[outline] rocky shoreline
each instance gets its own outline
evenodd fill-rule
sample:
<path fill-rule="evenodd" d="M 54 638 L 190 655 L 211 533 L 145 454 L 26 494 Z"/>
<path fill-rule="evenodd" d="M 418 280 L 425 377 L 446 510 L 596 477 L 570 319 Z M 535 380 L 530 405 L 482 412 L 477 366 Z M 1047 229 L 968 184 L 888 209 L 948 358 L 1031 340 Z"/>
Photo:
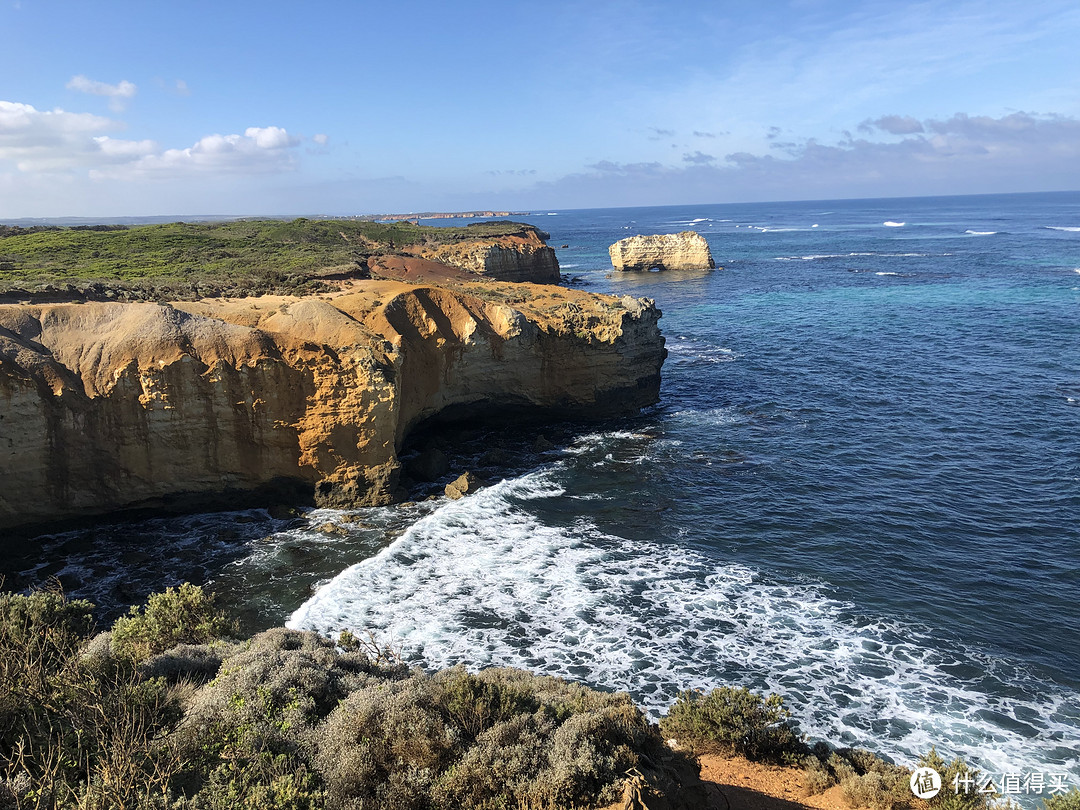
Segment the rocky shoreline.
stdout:
<path fill-rule="evenodd" d="M 20 529 L 70 519 L 249 496 L 339 507 L 385 504 L 402 498 L 400 451 L 411 431 L 430 420 L 476 418 L 497 412 L 531 418 L 596 419 L 631 413 L 657 400 L 665 348 L 658 324 L 661 313 L 650 299 L 615 298 L 553 286 L 488 280 L 483 274 L 484 246 L 450 245 L 482 264 L 478 271 L 414 256 L 382 256 L 371 262 L 376 278 L 333 279 L 334 291 L 316 295 L 272 295 L 171 302 L 93 302 L 0 305 L 0 530 Z M 538 255 L 545 246 L 532 238 L 492 240 L 499 253 Z"/>

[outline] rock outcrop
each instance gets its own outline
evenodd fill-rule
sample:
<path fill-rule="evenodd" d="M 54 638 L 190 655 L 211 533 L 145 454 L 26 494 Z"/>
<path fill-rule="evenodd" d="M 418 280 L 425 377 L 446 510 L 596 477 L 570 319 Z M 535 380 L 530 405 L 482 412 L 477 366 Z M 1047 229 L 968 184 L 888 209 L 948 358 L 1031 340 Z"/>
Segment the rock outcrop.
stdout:
<path fill-rule="evenodd" d="M 609 246 L 609 253 L 614 269 L 620 271 L 676 270 L 714 269 L 715 265 L 707 241 L 696 232 L 686 231 L 677 234 L 667 235 L 640 235 L 621 240 Z"/>
<path fill-rule="evenodd" d="M 343 282 L 339 293 L 310 297 L 273 296 L 174 303 L 73 303 L 0 306 L 0 530 L 139 507 L 161 508 L 216 494 L 246 494 L 281 486 L 322 506 L 380 505 L 398 498 L 399 450 L 412 428 L 435 415 L 475 416 L 489 410 L 519 409 L 535 416 L 599 418 L 631 412 L 657 399 L 664 351 L 656 307 L 648 299 L 615 298 L 554 287 L 445 279 L 440 285 L 384 280 Z"/>
<path fill-rule="evenodd" d="M 448 265 L 478 275 L 493 279 L 512 282 L 557 283 L 560 279 L 560 270 L 554 249 L 547 245 L 538 231 L 531 227 L 524 227 L 520 233 L 499 237 L 456 242 L 420 251 L 420 255 L 430 260 Z"/>

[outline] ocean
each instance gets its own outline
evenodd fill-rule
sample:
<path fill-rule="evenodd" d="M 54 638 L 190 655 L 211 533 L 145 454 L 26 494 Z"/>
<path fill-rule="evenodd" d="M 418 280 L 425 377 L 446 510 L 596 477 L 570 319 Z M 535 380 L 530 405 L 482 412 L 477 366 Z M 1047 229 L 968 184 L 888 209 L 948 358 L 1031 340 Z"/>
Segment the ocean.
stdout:
<path fill-rule="evenodd" d="M 173 517 L 39 538 L 31 550 L 4 565 L 20 588 L 56 575 L 69 591 L 112 611 L 181 580 L 212 584 L 253 630 L 286 622 L 292 627 L 367 632 L 427 667 L 512 665 L 628 692 L 655 717 L 684 689 L 732 684 L 782 694 L 805 734 L 840 745 L 860 745 L 908 765 L 933 745 L 994 775 L 1045 773 L 1080 787 L 1080 192 L 933 198 L 547 211 L 521 218 L 549 232 L 570 285 L 588 290 L 656 299 L 668 348 L 660 402 L 636 417 L 607 423 L 491 428 L 469 424 L 441 436 L 457 470 L 474 469 L 493 484 L 464 499 L 275 519 L 261 510 Z M 630 234 L 701 232 L 721 269 L 712 272 L 612 274 L 606 246 Z"/>

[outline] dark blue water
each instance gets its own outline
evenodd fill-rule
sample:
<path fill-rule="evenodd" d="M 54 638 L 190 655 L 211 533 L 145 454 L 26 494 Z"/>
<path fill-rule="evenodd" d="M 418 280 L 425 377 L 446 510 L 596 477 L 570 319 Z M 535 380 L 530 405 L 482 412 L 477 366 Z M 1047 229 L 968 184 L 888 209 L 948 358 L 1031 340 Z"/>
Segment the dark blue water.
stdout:
<path fill-rule="evenodd" d="M 565 272 L 583 289 L 655 298 L 669 349 L 660 404 L 632 420 L 553 433 L 557 449 L 533 453 L 525 443 L 501 482 L 461 501 L 347 513 L 320 511 L 290 525 L 259 512 L 158 521 L 141 529 L 167 542 L 140 545 L 136 566 L 103 549 L 102 535 L 54 538 L 35 574 L 59 573 L 104 603 L 166 576 L 215 582 L 264 624 L 283 621 L 324 630 L 371 629 L 429 664 L 512 664 L 628 690 L 649 710 L 663 710 L 679 689 L 735 683 L 785 694 L 805 731 L 834 742 L 863 745 L 907 763 L 930 747 L 965 755 L 989 772 L 1061 772 L 1080 780 L 1080 193 L 547 212 L 529 219 L 550 233 Z M 606 246 L 624 236 L 692 229 L 706 236 L 722 271 L 611 275 Z M 483 447 L 515 438 L 489 435 L 458 461 L 476 466 Z"/>

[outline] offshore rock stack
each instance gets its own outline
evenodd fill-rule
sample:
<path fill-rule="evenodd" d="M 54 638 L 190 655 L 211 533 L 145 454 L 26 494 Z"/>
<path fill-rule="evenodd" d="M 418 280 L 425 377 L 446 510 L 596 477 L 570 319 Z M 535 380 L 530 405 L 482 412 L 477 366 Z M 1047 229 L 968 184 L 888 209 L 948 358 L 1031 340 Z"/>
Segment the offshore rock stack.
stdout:
<path fill-rule="evenodd" d="M 618 271 L 687 270 L 714 269 L 715 265 L 707 241 L 693 230 L 669 235 L 640 235 L 621 240 L 609 246 L 609 253 L 614 269 Z"/>

